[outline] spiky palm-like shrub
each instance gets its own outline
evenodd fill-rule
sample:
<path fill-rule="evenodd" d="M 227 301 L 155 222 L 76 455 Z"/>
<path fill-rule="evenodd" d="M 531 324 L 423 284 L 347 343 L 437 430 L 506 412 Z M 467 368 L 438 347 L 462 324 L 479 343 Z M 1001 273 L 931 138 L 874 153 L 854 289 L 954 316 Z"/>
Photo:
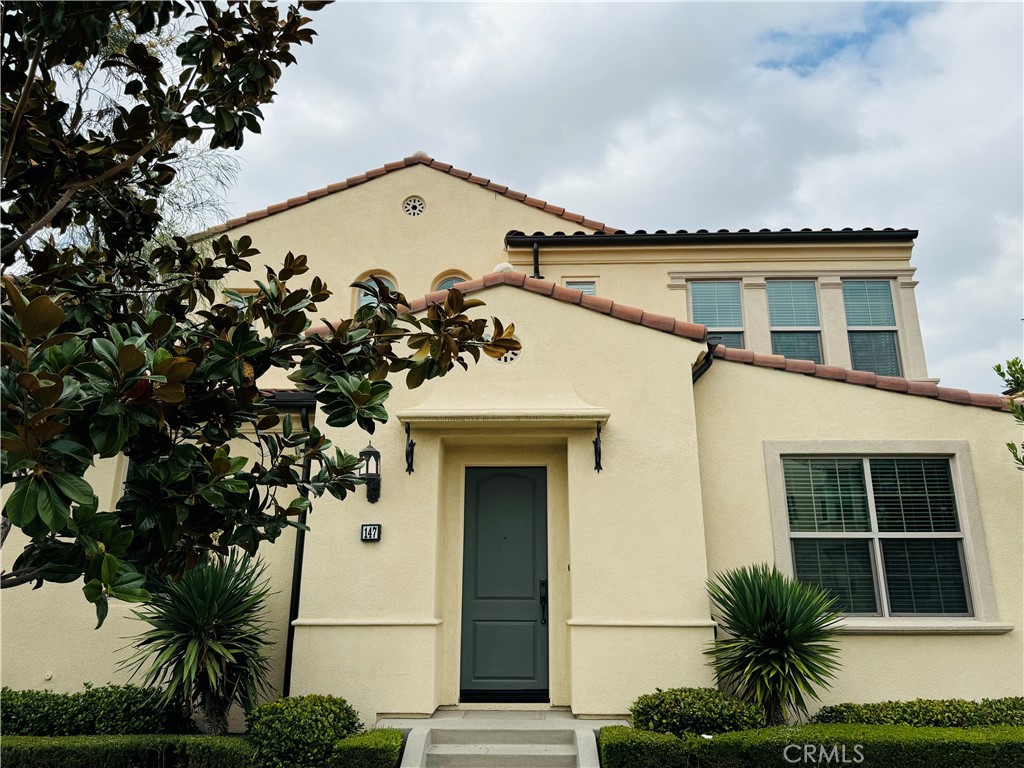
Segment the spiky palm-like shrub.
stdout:
<path fill-rule="evenodd" d="M 214 732 L 224 733 L 227 727 L 227 712 L 232 704 L 237 704 L 248 714 L 270 690 L 268 681 L 269 663 L 263 651 L 271 643 L 264 617 L 269 588 L 263 577 L 266 566 L 244 554 L 233 553 L 229 557 L 216 559 L 187 572 L 177 581 L 169 580 L 164 591 L 155 593 L 151 601 L 134 614 L 150 626 L 131 644 L 135 651 L 124 664 L 142 673 L 146 685 L 164 688 L 163 701 L 178 701 L 189 712 L 201 712 Z"/>
<path fill-rule="evenodd" d="M 706 650 L 721 686 L 762 709 L 767 725 L 781 725 L 793 713 L 807 714 L 806 698 L 816 698 L 816 688 L 828 686 L 838 666 L 836 638 L 839 615 L 835 610 L 835 600 L 820 588 L 791 579 L 767 564 L 758 564 L 721 573 L 707 583 L 715 618 L 724 636 Z"/>

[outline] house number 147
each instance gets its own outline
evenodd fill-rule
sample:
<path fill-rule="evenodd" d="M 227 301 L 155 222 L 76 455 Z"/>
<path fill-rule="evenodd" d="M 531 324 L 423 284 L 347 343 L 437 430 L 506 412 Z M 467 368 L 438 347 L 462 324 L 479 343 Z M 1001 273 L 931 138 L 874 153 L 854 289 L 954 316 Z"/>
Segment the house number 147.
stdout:
<path fill-rule="evenodd" d="M 361 527 L 361 540 L 365 542 L 375 542 L 380 541 L 381 535 L 381 524 L 363 524 Z"/>

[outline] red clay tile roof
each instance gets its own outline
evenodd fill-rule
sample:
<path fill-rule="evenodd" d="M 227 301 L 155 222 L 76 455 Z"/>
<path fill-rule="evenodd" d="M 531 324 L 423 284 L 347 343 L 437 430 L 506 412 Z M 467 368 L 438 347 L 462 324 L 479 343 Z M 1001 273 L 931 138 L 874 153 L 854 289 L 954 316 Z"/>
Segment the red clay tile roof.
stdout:
<path fill-rule="evenodd" d="M 1007 408 L 1010 398 L 1002 395 L 972 393 L 965 390 L 937 386 L 935 383 L 914 381 L 903 378 L 877 375 L 871 372 L 852 370 L 839 367 L 816 364 L 810 361 L 790 359 L 777 355 L 755 353 L 749 350 L 729 348 L 719 345 L 714 350 L 715 357 L 730 361 L 791 372 L 899 393 L 927 397 L 953 403 L 1002 410 Z"/>
<path fill-rule="evenodd" d="M 552 282 L 529 277 L 519 272 L 501 272 L 487 274 L 480 278 L 455 284 L 463 294 L 478 292 L 497 285 L 508 285 L 543 295 L 559 301 L 581 306 L 587 309 L 633 323 L 698 341 L 704 341 L 707 334 L 707 326 L 681 321 L 668 316 L 646 312 L 642 309 L 618 303 L 606 298 L 587 295 L 578 290 L 562 287 Z M 429 305 L 443 302 L 448 294 L 445 289 L 411 301 L 407 311 L 414 313 L 422 311 Z M 309 329 L 308 334 L 325 334 L 330 331 L 325 325 Z"/>
<path fill-rule="evenodd" d="M 927 397 L 953 403 L 999 410 L 1007 409 L 1010 398 L 1002 395 L 972 393 L 965 390 L 940 387 L 932 383 L 911 381 L 900 377 L 879 376 L 873 373 L 817 364 L 810 361 L 786 358 L 780 355 L 761 354 L 745 349 L 735 349 L 717 345 L 714 350 L 714 356 L 725 360 L 854 384 L 891 392 Z M 546 281 L 529 277 L 519 272 L 499 272 L 454 285 L 466 295 L 498 285 L 509 285 L 578 306 L 628 322 L 697 341 L 706 341 L 707 327 L 615 302 L 605 297 L 593 296 Z M 422 311 L 431 304 L 444 302 L 447 290 L 440 290 L 411 301 L 407 311 L 414 313 Z M 309 329 L 308 334 L 325 334 L 330 331 L 325 325 Z"/>
<path fill-rule="evenodd" d="M 386 164 L 382 167 L 370 170 L 364 173 L 270 206 L 264 209 L 248 213 L 194 235 L 193 239 L 219 234 L 266 217 L 313 201 L 320 198 L 364 183 L 378 177 L 416 165 L 423 165 L 479 186 L 513 200 L 552 214 L 568 221 L 610 234 L 619 231 L 601 222 L 593 221 L 580 215 L 568 212 L 563 208 L 509 189 L 505 186 L 490 181 L 436 160 L 423 153 L 417 153 L 400 161 Z"/>

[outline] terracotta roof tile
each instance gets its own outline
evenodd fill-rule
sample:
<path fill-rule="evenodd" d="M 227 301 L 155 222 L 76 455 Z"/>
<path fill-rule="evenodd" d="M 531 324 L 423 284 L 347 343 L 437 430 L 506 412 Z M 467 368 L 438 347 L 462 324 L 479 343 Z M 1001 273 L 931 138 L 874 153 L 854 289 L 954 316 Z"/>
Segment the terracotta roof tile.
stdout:
<path fill-rule="evenodd" d="M 674 320 L 673 327 L 671 332 L 675 335 L 695 339 L 703 340 L 706 336 L 706 326 L 678 320 Z"/>
<path fill-rule="evenodd" d="M 637 324 L 641 323 L 643 315 L 643 309 L 613 302 L 610 313 L 611 316 Z"/>
<path fill-rule="evenodd" d="M 580 304 L 582 298 L 584 294 L 581 290 L 567 288 L 556 284 L 551 295 L 558 300 L 574 304 Z"/>
<path fill-rule="evenodd" d="M 527 290 L 545 295 L 551 295 L 556 285 L 552 282 L 530 277 L 525 277 L 522 288 L 523 287 Z"/>
<path fill-rule="evenodd" d="M 613 304 L 612 300 L 602 297 L 583 294 L 580 301 L 580 306 L 604 314 L 610 314 Z"/>
<path fill-rule="evenodd" d="M 647 327 L 671 333 L 674 331 L 675 318 L 669 316 L 646 312 L 644 312 L 641 320 L 641 324 Z"/>
<path fill-rule="evenodd" d="M 811 361 L 795 359 L 786 359 L 785 364 L 785 370 L 788 371 L 806 374 L 814 374 L 816 369 L 816 364 Z"/>
<path fill-rule="evenodd" d="M 454 167 L 450 164 L 441 162 L 421 153 L 417 153 L 400 161 L 386 163 L 383 166 L 349 178 L 342 182 L 334 183 L 312 192 L 294 197 L 261 210 L 250 212 L 191 236 L 192 241 L 230 230 L 297 206 L 303 205 L 325 196 L 353 187 L 384 175 L 416 165 L 423 165 L 486 188 L 511 199 L 522 202 L 556 216 L 608 234 L 620 231 L 612 227 L 576 214 L 565 213 L 565 209 L 526 195 Z"/>
<path fill-rule="evenodd" d="M 870 372 L 847 369 L 836 366 L 822 365 L 807 361 L 782 358 L 784 370 L 825 379 L 871 387 L 885 391 L 940 399 L 947 402 L 1006 411 L 1009 401 L 1008 397 L 998 395 L 970 393 L 966 390 L 938 387 L 934 383 L 908 380 L 900 377 L 880 376 Z M 779 368 L 777 361 L 780 356 L 755 354 L 751 350 L 728 348 L 718 344 L 714 350 L 714 356 L 731 362 L 750 364 L 761 367 Z"/>
<path fill-rule="evenodd" d="M 874 387 L 876 384 L 876 374 L 868 371 L 854 370 L 847 371 L 846 380 L 849 383 Z"/>
<path fill-rule="evenodd" d="M 753 363 L 758 366 L 767 367 L 784 370 L 786 361 L 784 356 L 772 354 L 761 354 L 755 353 Z"/>

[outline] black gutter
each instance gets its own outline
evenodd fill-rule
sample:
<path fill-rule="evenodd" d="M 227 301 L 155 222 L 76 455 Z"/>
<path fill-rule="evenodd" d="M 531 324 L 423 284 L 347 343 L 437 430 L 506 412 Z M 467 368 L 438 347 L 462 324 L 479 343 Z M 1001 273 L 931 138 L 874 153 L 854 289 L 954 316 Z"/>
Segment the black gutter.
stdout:
<path fill-rule="evenodd" d="M 536 279 L 543 279 L 543 276 L 539 272 L 539 245 L 535 240 L 533 243 L 533 258 L 534 272 L 532 277 Z"/>
<path fill-rule="evenodd" d="M 714 351 L 718 344 L 715 342 L 707 342 L 708 351 L 701 362 L 692 374 L 692 383 L 696 383 L 712 366 L 714 358 Z"/>
<path fill-rule="evenodd" d="M 296 532 L 286 640 L 284 674 L 282 689 L 282 696 L 286 697 L 290 695 L 295 630 L 294 622 L 298 617 L 304 551 L 305 531 L 299 527 Z M 316 404 L 315 396 L 310 393 L 295 391 L 283 391 L 275 393 L 273 397 L 266 398 L 268 403 L 282 410 L 290 410 L 299 409 L 302 429 L 307 433 L 311 427 L 310 414 L 315 410 Z M 309 482 L 311 471 L 311 461 L 307 458 L 303 463 L 301 478 L 303 482 Z M 307 514 L 305 510 L 299 514 L 298 523 L 305 527 L 307 520 Z M 303 491 L 304 497 L 309 495 Z"/>
<path fill-rule="evenodd" d="M 678 245 L 780 244 L 819 243 L 911 242 L 918 237 L 918 230 L 888 228 L 879 230 L 869 229 L 855 230 L 847 228 L 842 230 L 788 230 L 734 231 L 722 230 L 715 232 L 704 230 L 689 232 L 682 230 L 673 233 L 662 231 L 651 233 L 640 231 L 634 233 L 620 232 L 612 234 L 578 232 L 570 235 L 562 233 L 547 234 L 538 232 L 531 235 L 514 230 L 506 234 L 504 243 L 507 248 L 572 247 L 596 247 Z"/>

